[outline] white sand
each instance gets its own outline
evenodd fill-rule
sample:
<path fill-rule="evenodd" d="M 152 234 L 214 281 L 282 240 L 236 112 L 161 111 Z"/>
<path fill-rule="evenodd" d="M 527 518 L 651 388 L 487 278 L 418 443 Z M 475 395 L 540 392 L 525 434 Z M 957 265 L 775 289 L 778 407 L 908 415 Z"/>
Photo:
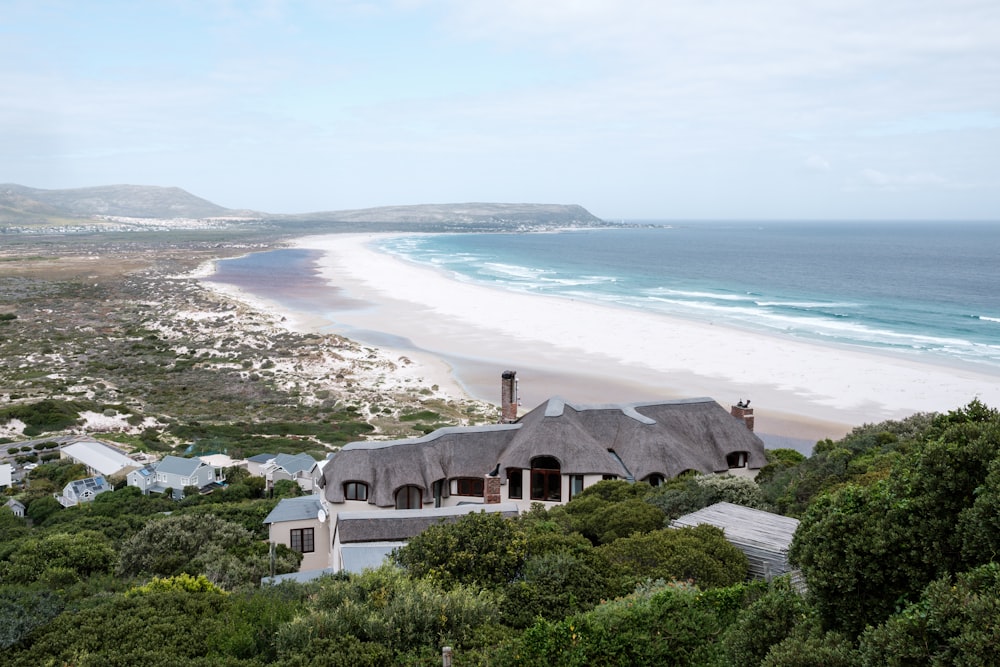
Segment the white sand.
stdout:
<path fill-rule="evenodd" d="M 528 410 L 554 394 L 581 403 L 619 402 L 708 395 L 726 406 L 749 397 L 757 411 L 757 431 L 806 438 L 839 437 L 853 426 L 928 411 L 945 411 L 962 406 L 977 397 L 990 405 L 1000 405 L 1000 375 L 936 365 L 850 348 L 819 345 L 799 340 L 556 297 L 521 294 L 463 282 L 445 273 L 407 262 L 367 247 L 375 234 L 346 234 L 302 238 L 296 246 L 324 251 L 320 274 L 346 297 L 365 301 L 371 306 L 288 317 L 313 326 L 324 320 L 334 323 L 328 329 L 352 338 L 352 332 L 380 332 L 408 339 L 414 347 L 449 361 L 456 378 L 472 396 L 496 402 L 499 398 L 499 374 L 506 369 L 518 370 L 523 405 Z"/>

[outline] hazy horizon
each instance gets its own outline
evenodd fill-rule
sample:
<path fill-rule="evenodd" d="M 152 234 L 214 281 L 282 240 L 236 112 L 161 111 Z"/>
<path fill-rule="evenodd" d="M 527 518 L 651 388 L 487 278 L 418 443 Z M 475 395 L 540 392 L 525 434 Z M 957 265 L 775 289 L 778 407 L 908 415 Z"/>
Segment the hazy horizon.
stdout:
<path fill-rule="evenodd" d="M 225 207 L 292 213 L 440 202 L 527 202 L 581 205 L 602 219 L 641 221 L 767 220 L 997 220 L 1000 207 L 1000 5 L 984 0 L 921 4 L 763 0 L 758 3 L 633 0 L 552 0 L 546 3 L 467 0 L 191 2 L 184 0 L 149 3 L 10 0 L 0 19 L 0 78 L 9 94 L 0 115 L 0 181 L 53 190 L 123 183 L 176 187 Z"/>

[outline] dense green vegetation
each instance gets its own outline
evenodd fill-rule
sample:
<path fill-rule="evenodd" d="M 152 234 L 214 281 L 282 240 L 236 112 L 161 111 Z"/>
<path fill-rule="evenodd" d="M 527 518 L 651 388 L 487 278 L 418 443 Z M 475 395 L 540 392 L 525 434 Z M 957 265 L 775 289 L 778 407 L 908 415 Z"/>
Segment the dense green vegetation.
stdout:
<path fill-rule="evenodd" d="M 622 482 L 599 482 L 562 507 L 533 510 L 514 520 L 483 512 L 430 528 L 394 554 L 393 563 L 363 574 L 328 576 L 308 584 L 257 585 L 269 568 L 261 522 L 276 500 L 262 498 L 260 483 L 234 471 L 227 492 L 175 502 L 121 489 L 72 510 L 47 507 L 50 496 L 31 488 L 20 495 L 34 519 L 30 524 L 0 509 L 0 664 L 155 665 L 438 665 L 442 646 L 453 646 L 456 665 L 764 665 L 994 665 L 1000 650 L 1000 413 L 975 401 L 961 410 L 860 427 L 838 442 L 821 442 L 810 458 L 775 451 L 757 483 L 730 477 L 683 477 L 655 488 Z M 665 529 L 670 518 L 721 500 L 798 515 L 802 521 L 791 551 L 809 587 L 804 595 L 784 577 L 769 582 L 746 582 L 746 559 L 714 528 Z M 32 482 L 43 489 L 73 473 L 67 463 L 40 465 Z M 276 561 L 279 571 L 296 569 L 297 555 L 281 550 Z"/>

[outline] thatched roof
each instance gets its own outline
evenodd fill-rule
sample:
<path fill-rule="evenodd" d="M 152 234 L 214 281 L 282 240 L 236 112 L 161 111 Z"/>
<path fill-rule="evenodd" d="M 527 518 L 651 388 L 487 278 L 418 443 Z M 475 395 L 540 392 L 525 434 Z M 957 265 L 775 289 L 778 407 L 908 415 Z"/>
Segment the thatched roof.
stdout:
<path fill-rule="evenodd" d="M 492 470 L 509 439 L 509 432 L 520 428 L 517 424 L 443 428 L 423 437 L 403 440 L 350 443 L 343 447 L 324 469 L 324 486 L 327 499 L 334 503 L 344 502 L 343 483 L 350 481 L 366 482 L 369 486 L 369 503 L 382 507 L 393 506 L 395 502 L 394 494 L 401 486 L 412 485 L 424 488 L 424 502 L 430 502 L 433 481 L 458 477 L 482 477 Z"/>
<path fill-rule="evenodd" d="M 688 470 L 709 473 L 728 470 L 726 455 L 735 452 L 748 452 L 747 466 L 755 470 L 766 465 L 763 442 L 717 402 L 708 398 L 610 405 L 576 405 L 554 397 L 522 417 L 516 424 L 444 428 L 423 437 L 385 442 L 363 442 L 347 444 L 325 467 L 323 485 L 327 499 L 334 503 L 344 502 L 343 484 L 352 480 L 369 484 L 368 502 L 384 508 L 395 504 L 394 493 L 405 484 L 424 488 L 424 502 L 430 502 L 433 482 L 464 477 L 481 477 L 497 468 L 531 468 L 533 459 L 542 455 L 558 459 L 563 474 L 597 474 L 642 480 L 655 473 L 670 478 Z"/>

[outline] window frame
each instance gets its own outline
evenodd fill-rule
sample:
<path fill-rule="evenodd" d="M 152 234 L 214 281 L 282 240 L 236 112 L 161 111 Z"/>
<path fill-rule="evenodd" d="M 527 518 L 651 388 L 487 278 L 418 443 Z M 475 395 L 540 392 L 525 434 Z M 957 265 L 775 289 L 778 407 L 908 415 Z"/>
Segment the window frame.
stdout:
<path fill-rule="evenodd" d="M 553 456 L 538 456 L 531 460 L 529 491 L 530 499 L 545 502 L 561 502 L 562 494 L 562 482 L 561 463 Z M 540 493 L 536 493 L 536 489 L 540 489 Z"/>
<path fill-rule="evenodd" d="M 294 528 L 290 530 L 289 543 L 289 548 L 294 551 L 303 554 L 315 552 L 315 530 L 312 526 L 305 528 Z"/>
<path fill-rule="evenodd" d="M 364 482 L 352 480 L 344 483 L 343 488 L 345 500 L 360 501 L 368 501 L 369 485 Z M 358 497 L 358 491 L 363 488 L 363 497 Z M 353 495 L 349 490 L 353 490 Z"/>
<path fill-rule="evenodd" d="M 475 497 L 484 497 L 485 489 L 485 479 L 472 477 L 460 477 L 454 479 L 455 483 L 455 491 L 454 495 L 458 496 Z"/>
<path fill-rule="evenodd" d="M 405 485 L 398 488 L 394 495 L 395 509 L 399 510 L 414 509 L 421 509 L 423 504 L 423 488 L 415 485 Z M 404 506 L 400 505 L 401 494 L 405 492 L 406 494 Z M 416 491 L 416 506 L 411 506 L 414 499 L 413 492 Z"/>
<path fill-rule="evenodd" d="M 739 451 L 733 451 L 726 455 L 727 465 L 729 469 L 733 469 L 746 468 L 748 464 L 749 452 L 744 450 Z"/>

